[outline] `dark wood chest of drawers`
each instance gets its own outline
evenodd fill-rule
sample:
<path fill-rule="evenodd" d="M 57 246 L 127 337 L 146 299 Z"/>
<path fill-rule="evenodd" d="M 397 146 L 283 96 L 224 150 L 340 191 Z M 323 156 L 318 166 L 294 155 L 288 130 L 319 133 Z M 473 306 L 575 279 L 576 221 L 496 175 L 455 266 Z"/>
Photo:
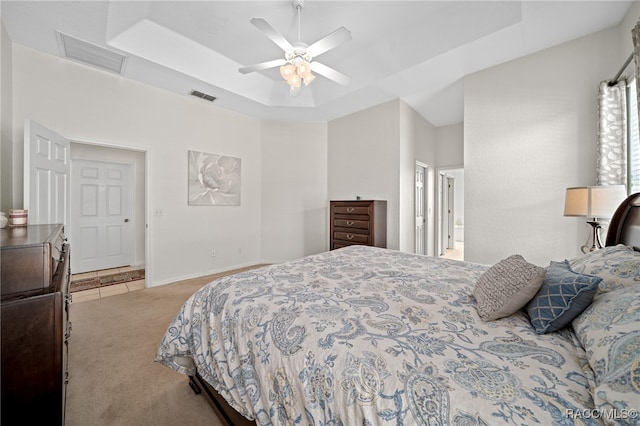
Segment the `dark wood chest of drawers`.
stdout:
<path fill-rule="evenodd" d="M 63 425 L 66 400 L 66 386 L 68 378 L 67 362 L 68 344 L 71 327 L 69 320 L 69 286 L 70 276 L 69 257 L 70 247 L 65 241 L 63 225 L 33 225 L 25 227 L 5 228 L 0 230 L 1 304 L 0 308 L 1 328 L 1 425 L 36 424 Z"/>
<path fill-rule="evenodd" d="M 330 250 L 356 244 L 373 246 L 386 248 L 387 212 L 387 202 L 380 200 L 357 200 L 353 201 L 330 201 Z"/>

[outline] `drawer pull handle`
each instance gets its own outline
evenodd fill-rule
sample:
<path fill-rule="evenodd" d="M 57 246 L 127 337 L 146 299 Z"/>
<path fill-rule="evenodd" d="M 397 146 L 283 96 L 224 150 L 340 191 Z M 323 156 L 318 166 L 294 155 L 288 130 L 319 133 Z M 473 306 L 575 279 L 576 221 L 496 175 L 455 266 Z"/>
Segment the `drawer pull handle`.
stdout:
<path fill-rule="evenodd" d="M 347 234 L 347 238 L 348 240 L 352 240 L 354 236 L 351 234 Z"/>
<path fill-rule="evenodd" d="M 354 209 L 353 207 L 349 207 L 345 210 L 349 213 L 351 213 L 355 210 Z"/>
<path fill-rule="evenodd" d="M 350 227 L 351 226 L 355 223 L 352 221 L 346 221 L 346 225 Z"/>

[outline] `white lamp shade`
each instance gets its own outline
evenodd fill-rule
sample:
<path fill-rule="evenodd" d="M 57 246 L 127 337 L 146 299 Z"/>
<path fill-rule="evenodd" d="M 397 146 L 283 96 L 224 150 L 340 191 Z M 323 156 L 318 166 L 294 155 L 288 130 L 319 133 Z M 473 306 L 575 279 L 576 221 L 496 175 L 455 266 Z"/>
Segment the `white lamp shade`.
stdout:
<path fill-rule="evenodd" d="M 611 218 L 618 205 L 627 197 L 625 185 L 611 185 L 609 186 L 592 186 L 567 188 L 565 200 L 564 216 L 575 216 L 595 218 Z"/>
<path fill-rule="evenodd" d="M 290 86 L 294 88 L 299 88 L 301 84 L 301 79 L 299 75 L 297 74 L 292 74 L 288 79 L 287 81 Z"/>
<path fill-rule="evenodd" d="M 281 66 L 280 69 L 280 73 L 282 77 L 287 81 L 290 77 L 296 70 L 296 69 L 293 64 L 288 63 L 286 64 Z"/>
<path fill-rule="evenodd" d="M 305 61 L 304 61 L 298 65 L 296 70 L 299 76 L 304 79 L 305 78 L 309 76 L 311 72 L 311 68 L 309 63 Z"/>
<path fill-rule="evenodd" d="M 315 76 L 311 73 L 309 73 L 306 77 L 305 76 L 303 80 L 306 87 L 307 86 L 315 79 Z"/>

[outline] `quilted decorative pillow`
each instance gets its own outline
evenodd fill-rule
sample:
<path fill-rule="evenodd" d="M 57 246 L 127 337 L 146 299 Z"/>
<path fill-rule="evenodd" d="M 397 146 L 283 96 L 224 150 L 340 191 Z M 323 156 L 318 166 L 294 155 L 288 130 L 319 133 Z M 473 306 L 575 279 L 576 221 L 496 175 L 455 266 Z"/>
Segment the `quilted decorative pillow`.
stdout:
<path fill-rule="evenodd" d="M 580 274 L 571 270 L 567 260 L 563 262 L 552 262 L 547 269 L 541 288 L 533 299 L 527 304 L 526 309 L 532 324 L 537 334 L 543 334 L 559 330 L 568 324 L 579 314 L 589 306 L 602 279 L 596 276 Z"/>
<path fill-rule="evenodd" d="M 473 295 L 477 302 L 476 308 L 479 315 L 484 321 L 494 320 L 511 315 L 524 306 L 537 292 L 542 284 L 546 269 L 529 263 L 520 255 L 516 254 L 500 261 L 491 267 L 480 276 L 473 290 Z"/>
<path fill-rule="evenodd" d="M 640 253 L 625 245 L 616 245 L 597 250 L 577 258 L 570 261 L 570 266 L 573 271 L 584 274 L 599 276 L 602 280 L 596 293 L 595 297 L 618 288 L 640 285 Z"/>
<path fill-rule="evenodd" d="M 640 285 L 609 291 L 595 299 L 589 307 L 572 322 L 573 328 L 587 355 L 591 367 L 595 374 L 596 386 L 592 394 L 597 408 L 603 412 L 612 410 L 622 418 L 616 419 L 616 424 L 637 424 L 638 419 L 629 417 L 630 412 L 636 414 L 640 404 Z"/>

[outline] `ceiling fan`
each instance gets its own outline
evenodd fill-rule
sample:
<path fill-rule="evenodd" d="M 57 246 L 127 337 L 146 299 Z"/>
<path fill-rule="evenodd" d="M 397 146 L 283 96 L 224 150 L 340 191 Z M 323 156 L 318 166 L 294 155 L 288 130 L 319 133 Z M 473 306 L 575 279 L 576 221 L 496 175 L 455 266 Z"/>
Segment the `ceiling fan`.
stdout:
<path fill-rule="evenodd" d="M 304 0 L 293 0 L 293 6 L 297 9 L 298 29 L 298 41 L 291 43 L 280 33 L 276 30 L 263 18 L 253 18 L 250 22 L 262 32 L 285 52 L 284 58 L 277 59 L 240 68 L 239 71 L 244 74 L 279 67 L 281 76 L 286 80 L 290 87 L 290 94 L 296 97 L 300 92 L 302 82 L 306 87 L 315 79 L 314 72 L 342 85 L 347 85 L 352 81 L 350 77 L 328 66 L 312 59 L 330 50 L 351 39 L 351 32 L 343 26 L 323 38 L 310 45 L 300 41 L 300 16 L 301 10 L 304 6 Z"/>

